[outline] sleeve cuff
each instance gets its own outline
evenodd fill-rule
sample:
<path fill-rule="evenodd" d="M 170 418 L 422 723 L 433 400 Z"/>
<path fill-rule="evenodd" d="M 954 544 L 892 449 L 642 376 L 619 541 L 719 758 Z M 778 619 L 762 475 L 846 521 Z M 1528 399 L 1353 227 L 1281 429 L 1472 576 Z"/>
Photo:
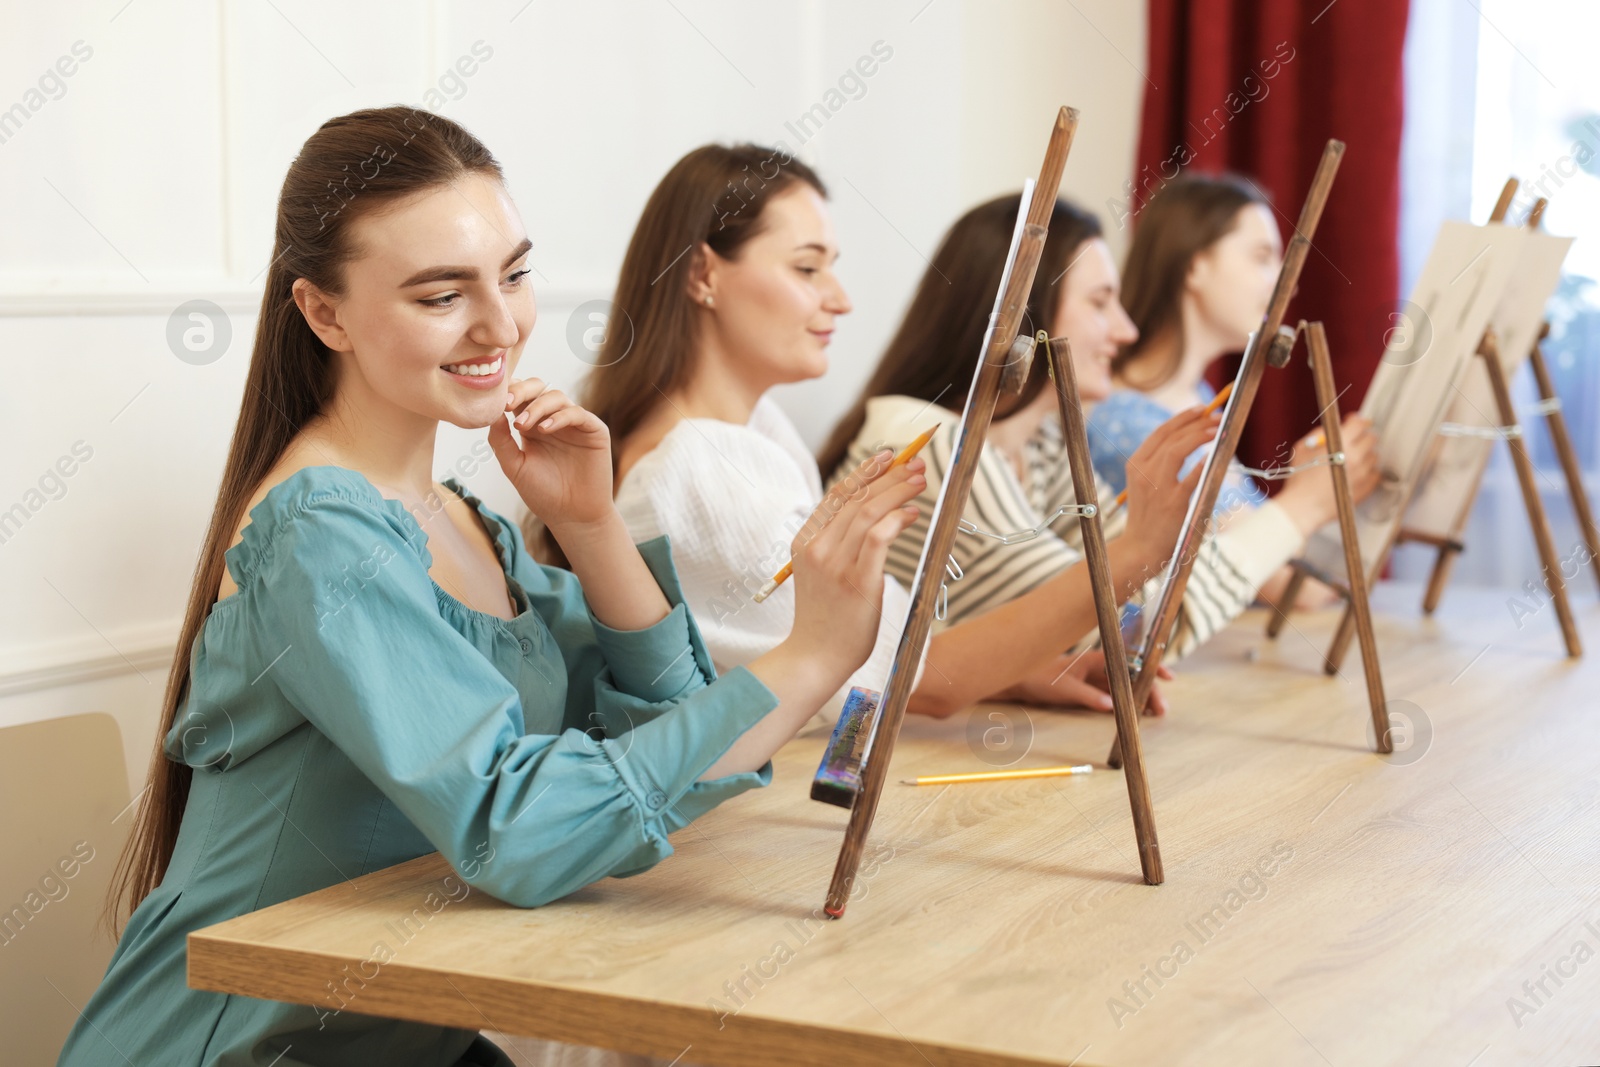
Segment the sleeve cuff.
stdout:
<path fill-rule="evenodd" d="M 748 790 L 769 785 L 773 775 L 773 765 L 770 760 L 757 771 L 737 773 L 713 779 L 694 782 L 686 792 L 669 807 L 663 818 L 663 825 L 668 834 L 675 832 L 706 813 L 724 801 Z"/>
<path fill-rule="evenodd" d="M 1215 540 L 1218 548 L 1224 552 L 1231 566 L 1253 590 L 1257 590 L 1300 549 L 1304 541 L 1299 529 L 1281 506 L 1269 500 L 1218 534 Z"/>
<path fill-rule="evenodd" d="M 649 817 L 659 817 L 691 791 L 705 771 L 732 746 L 738 737 L 778 706 L 778 698 L 751 671 L 739 666 L 658 716 L 634 726 L 627 737 L 606 739 L 606 751 L 615 753 L 611 761 L 617 773 Z M 731 791 L 752 787 L 754 782 Z"/>

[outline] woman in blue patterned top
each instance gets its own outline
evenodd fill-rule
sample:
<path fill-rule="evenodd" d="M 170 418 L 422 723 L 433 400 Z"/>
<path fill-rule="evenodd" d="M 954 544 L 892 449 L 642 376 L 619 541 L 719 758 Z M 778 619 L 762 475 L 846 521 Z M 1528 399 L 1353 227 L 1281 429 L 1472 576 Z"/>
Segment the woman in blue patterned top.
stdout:
<path fill-rule="evenodd" d="M 723 800 L 771 780 L 771 756 L 866 657 L 875 638 L 886 546 L 915 516 L 903 507 L 924 485 L 917 468 L 894 470 L 834 500 L 834 518 L 795 551 L 796 623 L 775 650 L 718 678 L 683 598 L 665 537 L 635 547 L 612 501 L 609 433 L 601 420 L 536 378 L 511 379 L 535 320 L 526 230 L 489 151 L 457 123 L 400 106 L 354 113 L 324 123 L 291 165 L 279 201 L 275 240 L 241 410 L 176 650 L 151 777 L 109 907 L 113 921 L 133 908 L 103 982 L 86 1005 L 61 1054 L 62 1065 L 511 1065 L 507 1055 L 474 1031 L 376 1018 L 331 989 L 328 1004 L 295 1005 L 188 988 L 185 943 L 188 932 L 437 850 L 454 870 L 440 879 L 439 906 L 480 890 L 515 906 L 537 907 L 606 877 L 640 874 L 671 853 L 668 836 Z M 439 423 L 481 429 L 507 479 L 567 552 L 571 573 L 534 564 L 516 527 L 451 480 L 432 480 Z"/>
<path fill-rule="evenodd" d="M 1091 410 L 1088 433 L 1096 473 L 1119 492 L 1127 484 L 1126 461 L 1153 430 L 1177 412 L 1211 400 L 1215 392 L 1203 377 L 1214 360 L 1243 350 L 1264 317 L 1281 265 L 1282 243 L 1270 208 L 1255 187 L 1235 177 L 1183 176 L 1163 186 L 1139 214 L 1123 277 L 1123 302 L 1139 334 L 1113 360 L 1113 393 Z M 1262 487 L 1235 462 L 1225 481 L 1213 514 L 1222 529 L 1236 515 L 1259 507 L 1268 498 Z M 1353 413 L 1345 419 L 1346 456 L 1367 456 L 1374 444 L 1368 421 Z M 1276 461 L 1283 466 L 1298 465 L 1326 451 L 1308 440 L 1292 450 L 1286 446 Z M 1260 597 L 1276 604 L 1289 577 L 1285 566 L 1260 588 Z M 1325 475 L 1299 480 L 1306 489 L 1331 497 L 1331 482 Z M 1323 603 L 1329 593 L 1308 584 L 1298 603 L 1304 607 Z M 1192 455 L 1184 471 L 1203 461 L 1206 449 Z"/>

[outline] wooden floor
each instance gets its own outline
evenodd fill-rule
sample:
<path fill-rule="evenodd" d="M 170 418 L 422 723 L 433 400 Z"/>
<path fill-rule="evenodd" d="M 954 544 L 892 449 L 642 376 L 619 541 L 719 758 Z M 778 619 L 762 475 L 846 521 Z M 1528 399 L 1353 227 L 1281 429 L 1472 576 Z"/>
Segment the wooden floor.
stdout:
<path fill-rule="evenodd" d="M 1436 620 L 1421 619 L 1416 588 L 1382 586 L 1376 596 L 1380 649 L 1400 742 L 1393 757 L 1374 756 L 1357 651 L 1336 679 L 1318 669 L 1333 616 L 1298 616 L 1275 645 L 1261 638 L 1262 614 L 1254 611 L 1185 664 L 1166 689 L 1175 711 L 1143 729 L 1167 884 L 1141 884 L 1123 776 L 1106 770 L 1059 780 L 886 790 L 857 895 L 842 922 L 821 921 L 821 906 L 847 813 L 806 799 L 824 737 L 799 738 L 780 754 L 772 787 L 739 797 L 674 837 L 678 854 L 641 877 L 609 880 L 544 909 L 514 910 L 476 892 L 433 913 L 423 903 L 450 871 L 435 855 L 214 927 L 190 938 L 191 982 L 206 988 L 333 1006 L 329 980 L 354 992 L 346 1008 L 726 1064 L 1144 1064 L 1396 1065 L 1593 1064 L 1600 1061 L 1600 658 L 1565 660 L 1551 609 L 1516 622 L 1505 594 L 1452 588 Z M 945 722 L 909 720 L 890 778 L 984 767 L 980 755 L 1025 766 L 1102 761 L 1110 738 L 1110 717 L 984 706 Z M 1593 585 L 1578 586 L 1579 627 L 1600 646 Z M 395 955 L 369 982 L 350 978 L 381 940 Z M 402 941 L 396 924 L 415 909 L 420 917 Z M 995 752 L 1031 732 L 1027 751 Z"/>

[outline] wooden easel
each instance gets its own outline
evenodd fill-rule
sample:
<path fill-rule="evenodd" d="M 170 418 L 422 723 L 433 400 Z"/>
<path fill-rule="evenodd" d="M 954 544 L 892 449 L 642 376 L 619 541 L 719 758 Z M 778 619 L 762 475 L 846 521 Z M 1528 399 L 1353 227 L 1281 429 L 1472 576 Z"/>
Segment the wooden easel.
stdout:
<path fill-rule="evenodd" d="M 1033 353 L 1034 338 L 1017 337 L 1078 119 L 1075 109 L 1063 107 L 1058 111 L 1031 201 L 1025 194 L 1026 220 L 1015 233 L 949 465 L 912 585 L 911 607 L 862 759 L 860 783 L 823 910 L 834 920 L 843 916 L 881 794 L 916 673 L 916 666 L 931 626 L 944 567 L 955 538 L 1001 389 L 1019 389 Z M 1105 647 L 1115 716 L 1130 735 L 1128 785 L 1144 881 L 1155 886 L 1164 878 L 1136 729 L 1137 710 L 1120 640 L 1118 613 L 1098 511 L 1096 491 L 1072 365 L 1053 346 L 1047 345 L 1065 425 L 1101 637 Z"/>
<path fill-rule="evenodd" d="M 1600 560 L 1600 536 L 1583 483 L 1581 470 L 1542 349 L 1542 342 L 1549 332 L 1549 322 L 1545 321 L 1529 355 L 1528 361 L 1543 404 L 1547 427 L 1565 477 L 1574 512 L 1592 558 Z M 1431 535 L 1402 528 L 1399 540 L 1434 544 L 1438 551 L 1423 599 L 1423 612 L 1430 615 L 1435 611 L 1449 578 L 1455 558 L 1465 547 L 1458 536 L 1443 541 Z M 1537 230 L 1548 203 L 1547 199 L 1539 198 L 1531 209 L 1526 223 L 1528 230 Z M 1503 190 L 1496 211 L 1502 220 L 1517 186 L 1517 179 L 1511 177 Z M 1600 566 L 1594 572 L 1600 583 Z"/>
<path fill-rule="evenodd" d="M 1582 657 L 1582 646 L 1548 520 L 1538 489 L 1534 468 L 1525 448 L 1493 327 L 1486 329 L 1475 352 L 1483 362 L 1494 399 L 1499 428 L 1507 443 L 1568 657 Z M 1551 404 L 1549 425 L 1590 551 L 1600 557 L 1600 541 L 1582 484 L 1581 473 L 1542 354 L 1541 345 L 1535 343 L 1530 358 L 1543 400 Z M 1465 547 L 1459 536 L 1445 537 L 1401 528 L 1379 557 L 1372 572 L 1361 577 L 1369 591 L 1396 544 L 1409 541 L 1433 546 L 1437 553 L 1423 601 L 1423 611 L 1430 614 L 1437 606 L 1456 557 Z M 1329 583 L 1346 598 L 1346 606 L 1325 657 L 1325 673 L 1336 674 L 1346 654 L 1355 629 L 1349 587 L 1340 582 Z M 1504 223 L 1519 183 L 1514 177 L 1506 181 L 1489 222 Z M 1535 203 L 1528 220 L 1530 228 L 1538 226 L 1546 201 Z M 1413 497 L 1421 483 L 1420 478 L 1412 487 Z"/>
<path fill-rule="evenodd" d="M 1301 323 L 1306 339 L 1326 443 L 1347 574 L 1362 573 L 1361 553 L 1354 502 L 1343 462 L 1342 428 L 1326 333 L 1322 322 Z M 1377 646 L 1365 582 L 1348 585 L 1329 575 L 1317 575 L 1318 579 L 1334 586 L 1346 597 L 1360 641 L 1364 673 L 1378 753 L 1391 753 L 1393 746 Z M 1311 569 L 1304 561 L 1297 561 L 1280 602 L 1292 607 Z M 1287 619 L 1287 609 L 1279 608 L 1269 620 L 1265 635 L 1275 640 Z"/>
<path fill-rule="evenodd" d="M 1263 325 L 1255 332 L 1242 360 L 1215 445 L 1207 459 L 1200 485 L 1168 567 L 1168 573 L 1138 660 L 1138 673 L 1133 692 L 1135 707 L 1144 708 L 1175 626 L 1185 591 L 1242 430 L 1267 365 L 1281 368 L 1288 363 L 1295 339 L 1295 331 L 1283 325 L 1287 307 L 1296 286 L 1345 148 L 1341 141 L 1328 140 L 1307 194 L 1293 235 L 1289 242 Z M 1127 748 L 1137 751 L 1137 722 L 1131 732 L 1119 721 L 1117 735 L 1106 761 L 1113 768 L 1122 767 Z"/>

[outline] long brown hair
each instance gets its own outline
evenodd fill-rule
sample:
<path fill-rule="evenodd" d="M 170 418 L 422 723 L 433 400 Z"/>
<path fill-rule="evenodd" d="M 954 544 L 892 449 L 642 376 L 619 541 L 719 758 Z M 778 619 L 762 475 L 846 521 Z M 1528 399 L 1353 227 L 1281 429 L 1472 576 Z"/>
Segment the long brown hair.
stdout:
<path fill-rule="evenodd" d="M 1019 192 L 988 201 L 968 211 L 950 228 L 925 272 L 901 324 L 857 402 L 837 424 L 817 457 L 824 481 L 839 467 L 864 423 L 867 399 L 888 395 L 905 395 L 959 410 L 964 407 L 1004 265 L 1020 203 Z M 1021 329 L 1028 334 L 1052 327 L 1066 274 L 1084 243 L 1103 234 L 1098 218 L 1067 201 L 1056 200 L 1049 222 L 1048 234 L 1028 300 Z M 995 418 L 1003 418 L 1032 402 L 1047 383 L 1046 360 L 1035 358 L 1020 396 L 1002 397 Z"/>
<path fill-rule="evenodd" d="M 366 109 L 328 120 L 307 140 L 287 171 L 278 202 L 272 259 L 269 263 L 244 394 L 217 498 L 198 561 L 165 693 L 148 783 L 131 836 L 118 861 L 103 917 L 115 935 L 124 919 L 163 879 L 174 849 L 192 779 L 192 767 L 167 759 L 162 745 L 189 690 L 191 648 L 209 616 L 225 566 L 224 555 L 253 494 L 299 432 L 331 399 L 334 379 L 330 354 L 308 325 L 291 295 L 294 282 L 302 277 L 328 294 L 343 294 L 343 266 L 360 251 L 352 245 L 351 225 L 360 215 L 476 171 L 503 178 L 499 164 L 481 142 L 452 120 L 408 107 Z"/>
<path fill-rule="evenodd" d="M 1156 389 L 1172 379 L 1181 365 L 1184 343 L 1181 308 L 1185 282 L 1193 260 L 1232 230 L 1243 207 L 1267 201 L 1254 185 L 1233 175 L 1184 175 L 1163 186 L 1138 215 L 1122 281 L 1122 302 L 1139 332 L 1138 339 L 1113 358 L 1112 373 L 1140 389 Z"/>
<path fill-rule="evenodd" d="M 595 363 L 580 392 L 581 404 L 605 422 L 611 434 L 613 473 L 616 469 L 620 445 L 664 398 L 687 383 L 694 369 L 697 321 L 687 288 L 703 243 L 724 259 L 734 259 L 743 245 L 762 231 L 764 206 L 798 181 L 827 196 L 826 188 L 816 172 L 781 149 L 749 144 L 708 144 L 692 150 L 675 163 L 651 193 L 627 247 L 614 297 L 610 322 Z M 565 566 L 568 560 L 549 532 L 530 517 L 527 525 L 544 561 Z"/>

